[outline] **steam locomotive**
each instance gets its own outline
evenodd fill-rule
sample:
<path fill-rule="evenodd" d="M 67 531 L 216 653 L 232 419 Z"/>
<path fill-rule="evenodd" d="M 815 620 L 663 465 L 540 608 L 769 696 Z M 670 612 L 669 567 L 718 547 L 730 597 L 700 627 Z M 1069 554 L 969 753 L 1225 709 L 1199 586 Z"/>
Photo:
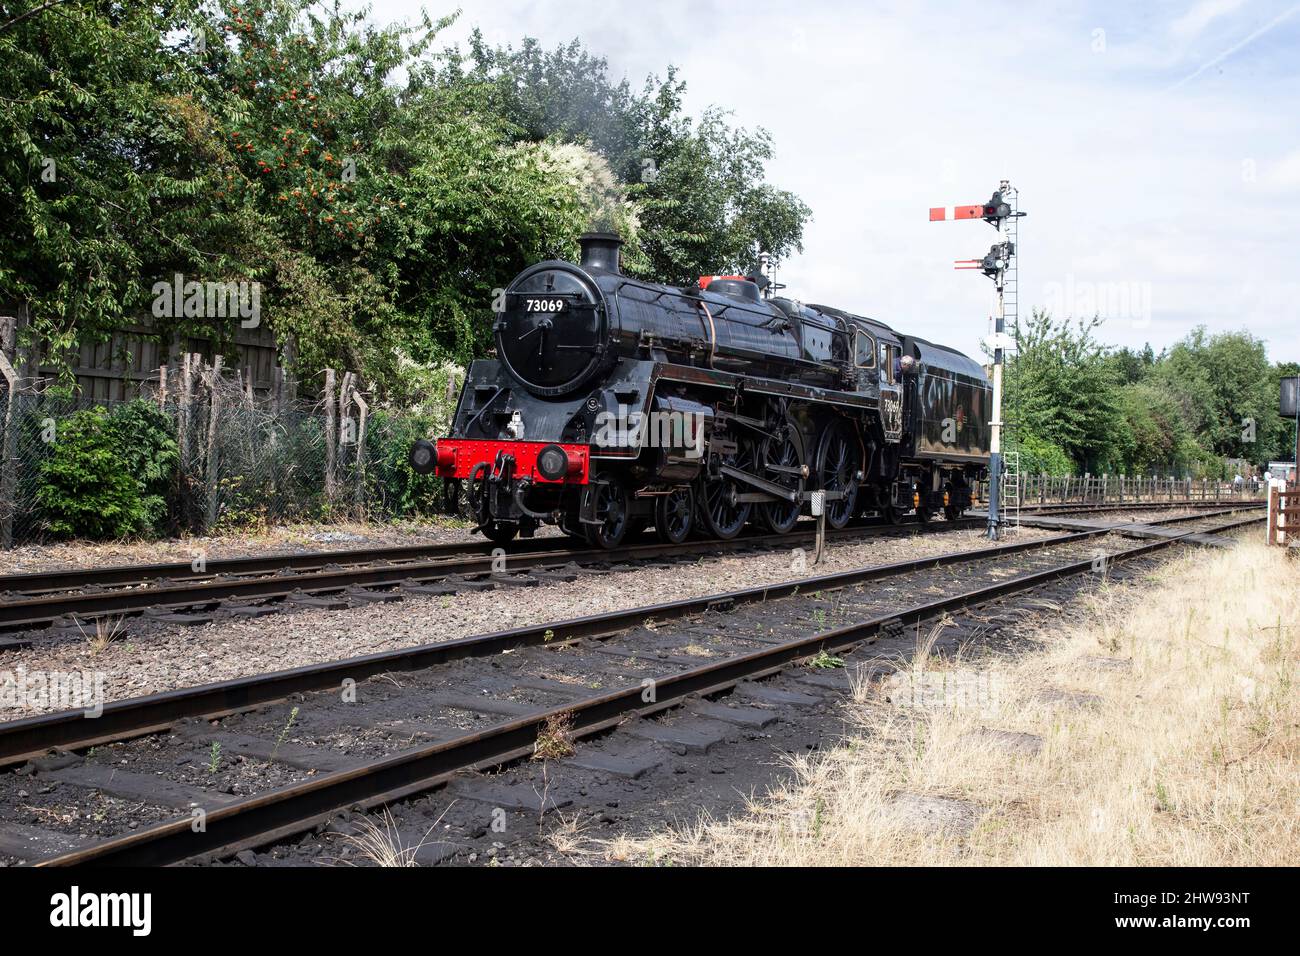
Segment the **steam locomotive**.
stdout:
<path fill-rule="evenodd" d="M 580 262 L 544 261 L 523 270 L 506 289 L 494 322 L 497 357 L 471 363 L 448 437 L 415 442 L 409 457 L 415 471 L 447 478 L 488 538 L 501 543 L 550 522 L 607 550 L 650 525 L 664 542 L 679 543 L 694 533 L 728 540 L 752 522 L 773 533 L 790 532 L 802 513 L 818 510 L 833 529 L 870 510 L 896 523 L 911 511 L 923 525 L 940 513 L 953 520 L 972 504 L 988 463 L 990 386 L 980 364 L 952 349 L 897 332 L 882 322 L 824 306 L 764 295 L 763 276 L 707 276 L 685 289 L 641 281 L 621 273 L 619 236 L 607 232 L 582 235 Z"/>

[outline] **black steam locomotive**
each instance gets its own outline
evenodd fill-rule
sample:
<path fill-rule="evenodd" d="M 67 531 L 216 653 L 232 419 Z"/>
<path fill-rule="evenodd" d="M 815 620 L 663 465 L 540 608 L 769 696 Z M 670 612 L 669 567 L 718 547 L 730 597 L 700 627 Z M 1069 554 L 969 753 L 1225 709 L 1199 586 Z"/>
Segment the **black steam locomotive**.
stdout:
<path fill-rule="evenodd" d="M 450 478 L 487 537 L 500 543 L 552 522 L 604 549 L 651 525 L 665 542 L 680 542 L 693 532 L 731 539 L 751 521 L 776 534 L 790 531 L 801 514 L 823 509 L 828 525 L 839 528 L 867 510 L 897 521 L 912 510 L 923 524 L 941 512 L 954 519 L 970 505 L 988 460 L 990 388 L 980 364 L 951 349 L 896 332 L 882 323 L 833 308 L 762 295 L 763 277 L 712 276 L 687 289 L 640 281 L 620 272 L 618 236 L 592 232 L 581 238 L 581 264 L 547 260 L 525 270 L 508 286 L 494 321 L 497 358 L 474 361 L 468 372 L 449 437 L 416 443 L 410 452 L 414 470 Z"/>

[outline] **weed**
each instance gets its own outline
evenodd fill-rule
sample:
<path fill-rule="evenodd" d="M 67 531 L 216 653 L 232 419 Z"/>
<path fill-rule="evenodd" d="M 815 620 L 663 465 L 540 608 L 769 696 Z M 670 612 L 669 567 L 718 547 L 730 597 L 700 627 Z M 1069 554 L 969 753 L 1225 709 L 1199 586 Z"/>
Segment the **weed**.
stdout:
<path fill-rule="evenodd" d="M 830 655 L 823 647 L 814 658 L 808 661 L 807 666 L 822 669 L 831 669 L 842 668 L 846 665 L 843 659 L 839 657 Z"/>
<path fill-rule="evenodd" d="M 548 717 L 538 734 L 533 756 L 533 760 L 544 760 L 559 759 L 572 755 L 575 750 L 572 742 L 573 716 L 571 712 L 562 712 Z"/>
<path fill-rule="evenodd" d="M 299 714 L 300 710 L 299 706 L 294 706 L 271 751 L 271 758 L 274 759 L 275 755 L 279 748 L 285 741 Z"/>

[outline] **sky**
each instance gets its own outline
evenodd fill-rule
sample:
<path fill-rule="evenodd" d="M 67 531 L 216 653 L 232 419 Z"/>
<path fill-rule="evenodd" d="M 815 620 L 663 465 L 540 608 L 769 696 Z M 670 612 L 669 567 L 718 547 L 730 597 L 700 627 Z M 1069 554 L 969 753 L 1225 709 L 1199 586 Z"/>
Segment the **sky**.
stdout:
<path fill-rule="evenodd" d="M 998 237 L 983 221 L 929 222 L 930 206 L 980 203 L 1006 178 L 1020 193 L 1019 310 L 1047 306 L 1055 315 L 1104 318 L 1099 337 L 1112 345 L 1167 347 L 1201 324 L 1211 331 L 1248 330 L 1266 341 L 1273 360 L 1300 360 L 1300 4 L 1290 0 L 1190 0 L 1142 3 L 966 3 L 685 0 L 461 0 L 461 16 L 442 39 L 463 44 L 474 26 L 499 45 L 534 36 L 547 48 L 577 38 L 635 84 L 673 64 L 680 68 L 690 112 L 721 105 L 740 126 L 767 128 L 776 146 L 767 179 L 798 194 L 813 209 L 802 252 L 782 263 L 777 277 L 793 298 L 839 306 L 978 356 L 994 307 L 993 284 L 978 272 L 954 270 L 954 260 L 981 257 Z M 388 0 L 372 8 L 376 22 L 414 19 L 420 0 Z"/>

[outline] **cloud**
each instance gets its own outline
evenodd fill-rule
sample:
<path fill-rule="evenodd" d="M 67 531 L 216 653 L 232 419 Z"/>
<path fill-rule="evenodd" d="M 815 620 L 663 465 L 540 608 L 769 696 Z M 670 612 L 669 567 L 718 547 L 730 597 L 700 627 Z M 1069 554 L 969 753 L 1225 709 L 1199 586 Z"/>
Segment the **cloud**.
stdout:
<path fill-rule="evenodd" d="M 517 44 L 528 33 L 550 47 L 577 37 L 635 83 L 672 63 L 681 67 L 693 112 L 715 103 L 734 110 L 736 123 L 769 128 L 777 148 L 769 179 L 799 194 L 813 209 L 803 254 L 781 264 L 779 278 L 797 298 L 854 309 L 976 355 L 992 307 L 991 284 L 978 273 L 953 271 L 952 261 L 982 255 L 997 236 L 983 222 L 929 223 L 931 205 L 981 202 L 1004 176 L 1018 184 L 1028 217 L 1021 225 L 1021 310 L 1043 302 L 1045 290 L 1092 282 L 1099 293 L 1150 288 L 1150 322 L 1113 318 L 1102 331 L 1114 344 L 1167 346 L 1201 323 L 1214 331 L 1247 328 L 1269 340 L 1273 358 L 1300 360 L 1300 297 L 1293 294 L 1294 227 L 1300 213 L 1300 136 L 1293 104 L 1300 101 L 1300 17 L 1288 17 L 1294 2 L 1207 0 L 1171 21 L 1125 5 L 1082 1 L 1046 9 L 996 0 L 972 12 L 970 5 L 846 4 L 839 0 L 628 3 L 606 0 L 463 0 L 464 13 L 451 35 L 463 38 L 477 24 L 492 42 Z M 1215 55 L 1174 89 L 1161 93 L 1187 66 L 1187 51 L 1207 45 Z M 385 19 L 411 15 L 422 0 L 393 0 L 382 8 Z M 1237 38 L 1216 36 L 1249 15 Z M 1232 71 L 1213 70 L 1231 57 Z"/>
<path fill-rule="evenodd" d="M 1291 18 L 1300 8 L 1300 3 L 1285 10 L 1240 40 L 1234 43 L 1201 65 L 1192 72 L 1168 88 L 1165 92 L 1178 89 L 1229 58 Z"/>
<path fill-rule="evenodd" d="M 1187 40 L 1196 38 L 1214 20 L 1222 16 L 1235 11 L 1241 7 L 1245 0 L 1203 0 L 1197 3 L 1185 14 L 1171 23 L 1170 32 L 1180 39 Z"/>

